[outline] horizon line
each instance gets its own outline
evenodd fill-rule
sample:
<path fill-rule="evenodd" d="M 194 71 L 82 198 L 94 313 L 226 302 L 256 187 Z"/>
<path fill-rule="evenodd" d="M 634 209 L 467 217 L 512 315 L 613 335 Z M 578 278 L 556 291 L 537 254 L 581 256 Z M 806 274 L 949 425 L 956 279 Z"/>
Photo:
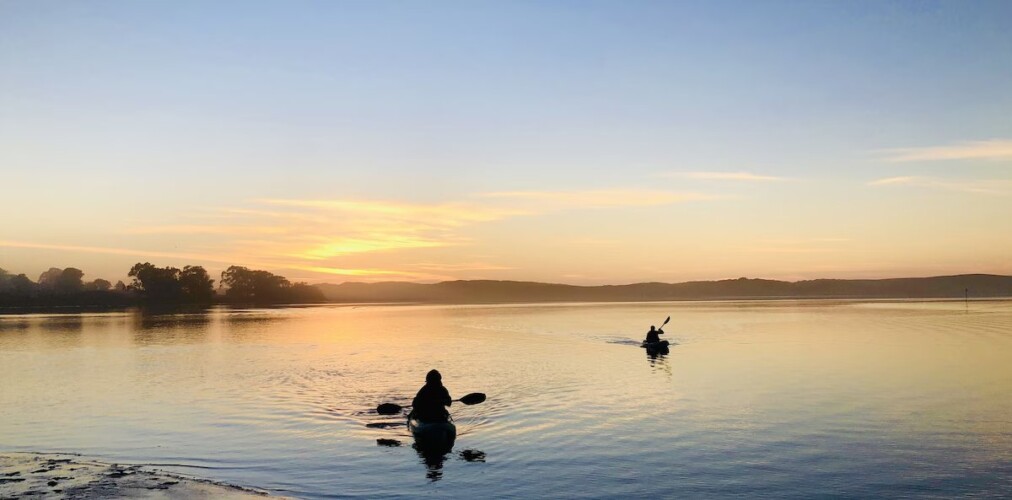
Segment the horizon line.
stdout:
<path fill-rule="evenodd" d="M 339 286 L 347 284 L 364 285 L 389 284 L 436 285 L 444 283 L 470 282 L 518 283 L 568 286 L 585 288 L 614 286 L 615 287 L 651 284 L 672 285 L 692 283 L 750 280 L 773 281 L 787 283 L 795 283 L 811 281 L 874 281 L 908 279 L 923 279 L 946 278 L 976 276 L 988 276 L 1012 278 L 1012 274 L 1000 274 L 981 272 L 969 272 L 967 273 L 947 274 L 920 276 L 900 276 L 869 278 L 815 278 L 791 280 L 755 277 L 747 277 L 693 280 L 669 282 L 659 281 L 647 281 L 609 284 L 584 285 L 559 282 L 536 281 L 526 280 L 472 279 L 447 280 L 432 282 L 402 281 L 345 281 L 338 283 L 324 282 L 307 284 L 314 286 Z"/>

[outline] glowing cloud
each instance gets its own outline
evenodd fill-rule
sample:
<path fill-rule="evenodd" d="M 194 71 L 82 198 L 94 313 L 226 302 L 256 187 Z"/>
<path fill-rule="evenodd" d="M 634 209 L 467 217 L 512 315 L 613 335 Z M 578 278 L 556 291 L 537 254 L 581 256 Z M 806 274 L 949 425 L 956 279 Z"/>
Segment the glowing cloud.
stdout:
<path fill-rule="evenodd" d="M 436 240 L 406 236 L 380 234 L 368 239 L 358 239 L 338 238 L 330 240 L 324 244 L 310 248 L 302 252 L 292 254 L 293 257 L 310 260 L 319 260 L 342 255 L 399 249 L 424 248 L 429 248 L 446 246 L 451 243 Z"/>
<path fill-rule="evenodd" d="M 879 179 L 869 182 L 868 186 L 908 186 L 979 194 L 998 195 L 1007 195 L 1012 194 L 1012 179 L 965 180 L 915 176 L 899 176 Z"/>
<path fill-rule="evenodd" d="M 294 269 L 331 275 L 335 275 L 353 277 L 378 277 L 389 278 L 394 277 L 402 279 L 431 280 L 445 279 L 447 277 L 436 275 L 393 270 L 371 269 L 354 269 L 338 268 L 322 266 L 291 266 L 290 269 Z"/>
<path fill-rule="evenodd" d="M 186 225 L 172 225 L 150 226 L 130 228 L 125 231 L 126 234 L 228 234 L 236 235 L 267 234 L 282 234 L 286 232 L 286 228 L 273 226 L 255 226 L 245 225 L 239 226 L 217 225 L 199 225 L 190 224 Z"/>
<path fill-rule="evenodd" d="M 439 225 L 456 227 L 467 223 L 493 221 L 512 216 L 527 214 L 526 212 L 515 210 L 480 206 L 461 203 L 446 203 L 427 205 L 377 201 L 266 199 L 257 201 L 270 205 L 313 209 L 334 212 L 342 212 L 402 219 L 435 221 Z"/>
<path fill-rule="evenodd" d="M 126 229 L 123 234 L 151 236 L 217 235 L 212 248 L 204 248 L 202 253 L 213 253 L 218 258 L 202 260 L 260 266 L 269 269 L 288 269 L 330 275 L 370 278 L 431 280 L 453 278 L 442 273 L 494 271 L 512 269 L 493 262 L 442 262 L 423 261 L 412 265 L 398 264 L 399 270 L 376 268 L 376 258 L 383 262 L 403 261 L 404 255 L 377 257 L 378 254 L 466 245 L 472 242 L 465 231 L 465 227 L 521 216 L 532 216 L 553 211 L 604 207 L 649 206 L 715 198 L 709 195 L 637 189 L 613 189 L 580 191 L 527 191 L 486 193 L 473 196 L 466 200 L 431 203 L 411 203 L 375 200 L 325 199 L 258 199 L 245 206 L 197 210 L 186 215 L 190 223 L 144 225 Z M 367 261 L 373 263 L 364 267 L 348 263 Z M 136 252 L 140 255 L 153 255 L 145 252 Z"/>
<path fill-rule="evenodd" d="M 665 177 L 675 177 L 702 180 L 736 181 L 753 182 L 766 182 L 785 181 L 790 179 L 783 177 L 756 174 L 745 172 L 669 172 L 669 173 L 660 174 Z"/>
<path fill-rule="evenodd" d="M 522 191 L 486 193 L 479 195 L 483 197 L 535 202 L 540 206 L 542 210 L 565 208 L 579 208 L 633 206 L 645 206 L 662 205 L 690 201 L 715 199 L 715 196 L 696 193 L 677 193 L 655 190 L 616 189 L 612 190 L 564 191 Z"/>
<path fill-rule="evenodd" d="M 969 141 L 950 146 L 943 146 L 916 148 L 898 148 L 881 151 L 884 161 L 895 163 L 925 161 L 978 160 L 1012 160 L 1012 139 L 993 139 L 981 141 Z"/>

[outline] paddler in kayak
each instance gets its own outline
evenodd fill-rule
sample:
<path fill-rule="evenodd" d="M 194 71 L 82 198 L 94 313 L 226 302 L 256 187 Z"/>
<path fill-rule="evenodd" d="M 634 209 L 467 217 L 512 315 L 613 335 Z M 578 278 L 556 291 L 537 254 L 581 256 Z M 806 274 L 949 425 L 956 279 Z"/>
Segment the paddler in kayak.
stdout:
<path fill-rule="evenodd" d="M 648 344 L 660 342 L 660 338 L 659 335 L 664 334 L 664 330 L 658 330 L 655 326 L 651 325 L 649 331 L 647 332 L 645 340 L 643 342 L 644 344 Z"/>
<path fill-rule="evenodd" d="M 449 415 L 446 407 L 452 405 L 452 399 L 448 391 L 441 383 L 441 374 L 434 369 L 427 372 L 425 385 L 419 390 L 412 403 L 412 413 L 414 417 L 423 422 L 429 423 L 434 422 L 447 422 Z"/>

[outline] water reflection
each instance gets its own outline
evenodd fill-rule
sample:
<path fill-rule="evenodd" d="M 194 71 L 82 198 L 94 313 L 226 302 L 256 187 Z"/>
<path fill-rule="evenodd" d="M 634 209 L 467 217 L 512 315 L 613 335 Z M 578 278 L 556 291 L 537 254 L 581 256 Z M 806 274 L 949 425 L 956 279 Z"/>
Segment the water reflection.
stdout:
<path fill-rule="evenodd" d="M 294 315 L 297 320 L 297 313 L 287 316 L 278 310 L 268 309 L 260 309 L 238 310 L 228 309 L 226 314 L 222 315 L 222 333 L 229 341 L 242 342 L 253 340 L 260 340 L 266 337 L 270 337 L 271 333 L 282 323 L 291 323 Z"/>
<path fill-rule="evenodd" d="M 413 440 L 411 447 L 415 452 L 421 464 L 425 467 L 425 478 L 431 482 L 440 481 L 444 476 L 444 466 L 447 460 L 454 458 L 470 463 L 486 463 L 486 453 L 476 449 L 465 449 L 456 453 L 452 452 L 456 440 L 437 444 L 431 441 L 419 440 L 417 435 Z M 380 421 L 382 422 L 370 422 L 365 424 L 366 428 L 383 429 L 404 426 L 404 422 Z M 387 448 L 397 448 L 403 446 L 402 440 L 388 438 L 376 438 L 377 446 Z"/>
<path fill-rule="evenodd" d="M 159 343 L 174 343 L 179 342 L 188 343 L 201 342 L 205 340 L 209 331 L 212 320 L 212 313 L 208 310 L 199 310 L 192 312 L 169 312 L 146 310 L 138 310 L 131 317 L 133 337 L 137 344 L 144 345 Z"/>
<path fill-rule="evenodd" d="M 644 348 L 651 365 L 653 366 L 658 359 L 664 360 L 670 352 L 668 345 L 664 345 L 654 348 Z"/>
<path fill-rule="evenodd" d="M 461 451 L 459 455 L 460 458 L 468 462 L 473 462 L 484 463 L 486 460 L 486 454 L 480 450 L 466 449 Z"/>
<path fill-rule="evenodd" d="M 78 315 L 69 315 L 67 316 L 55 316 L 44 319 L 39 325 L 41 329 L 63 333 L 79 333 L 83 330 L 84 320 L 82 316 Z"/>
<path fill-rule="evenodd" d="M 9 331 L 24 331 L 30 328 L 31 324 L 27 319 L 14 319 L 0 318 L 0 332 Z"/>
<path fill-rule="evenodd" d="M 413 447 L 418 455 L 420 462 L 426 467 L 426 478 L 432 482 L 438 481 L 443 478 L 443 467 L 446 461 L 453 456 L 452 449 L 434 450 L 423 447 L 415 443 Z M 473 449 L 465 449 L 455 455 L 459 459 L 471 463 L 486 463 L 486 453 L 482 451 Z M 400 446 L 398 441 L 397 444 L 391 446 Z"/>
<path fill-rule="evenodd" d="M 417 453 L 422 463 L 426 468 L 426 478 L 433 482 L 440 480 L 443 475 L 442 469 L 448 455 L 451 450 L 434 450 L 418 445 L 416 442 L 413 447 Z"/>
<path fill-rule="evenodd" d="M 366 426 L 368 428 L 384 428 L 401 427 L 406 425 L 403 421 L 385 421 L 383 422 L 375 422 L 367 423 Z"/>
<path fill-rule="evenodd" d="M 261 487 L 299 498 L 327 498 L 336 491 L 381 497 L 583 497 L 817 497 L 830 485 L 845 497 L 964 496 L 1000 497 L 1008 491 L 1012 368 L 1012 301 L 978 304 L 966 315 L 963 303 L 629 304 L 576 307 L 313 308 L 288 311 L 215 309 L 206 313 L 80 315 L 63 320 L 41 315 L 0 318 L 0 441 L 7 448 L 67 450 L 121 462 L 184 464 L 213 479 Z M 462 434 L 452 453 L 419 453 L 399 417 L 379 417 L 370 409 L 383 400 L 407 404 L 416 387 L 412 380 L 435 364 L 443 367 L 456 393 L 494 389 L 495 397 L 478 406 L 452 406 Z M 660 316 L 661 308 L 677 310 L 680 342 L 667 353 L 637 352 L 639 341 L 618 336 L 645 316 Z M 496 466 L 481 466 L 485 453 L 467 448 L 490 449 Z"/>
<path fill-rule="evenodd" d="M 486 452 L 474 449 L 466 449 L 454 454 L 453 450 L 454 442 L 450 442 L 443 446 L 433 446 L 429 444 L 423 444 L 416 440 L 412 446 L 426 470 L 426 478 L 433 483 L 443 478 L 443 467 L 446 461 L 452 457 L 471 463 L 486 463 Z M 395 440 L 377 440 L 381 446 L 400 446 L 400 442 Z"/>
<path fill-rule="evenodd" d="M 670 378 L 672 374 L 672 368 L 669 359 L 670 350 L 668 346 L 656 349 L 644 349 L 648 363 L 651 368 L 651 371 L 655 372 L 660 371 L 666 374 Z"/>

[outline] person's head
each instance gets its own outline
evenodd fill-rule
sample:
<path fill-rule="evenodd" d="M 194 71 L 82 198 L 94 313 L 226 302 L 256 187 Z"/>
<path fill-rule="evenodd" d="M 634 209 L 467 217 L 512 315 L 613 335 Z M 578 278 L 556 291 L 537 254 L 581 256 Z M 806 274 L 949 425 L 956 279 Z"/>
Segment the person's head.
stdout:
<path fill-rule="evenodd" d="M 652 326 L 651 324 L 650 329 L 651 332 L 656 331 L 656 328 L 653 324 Z"/>
<path fill-rule="evenodd" d="M 441 374 L 436 369 L 432 369 L 427 373 L 426 378 L 426 383 L 429 384 L 437 384 L 435 385 L 441 384 Z"/>

